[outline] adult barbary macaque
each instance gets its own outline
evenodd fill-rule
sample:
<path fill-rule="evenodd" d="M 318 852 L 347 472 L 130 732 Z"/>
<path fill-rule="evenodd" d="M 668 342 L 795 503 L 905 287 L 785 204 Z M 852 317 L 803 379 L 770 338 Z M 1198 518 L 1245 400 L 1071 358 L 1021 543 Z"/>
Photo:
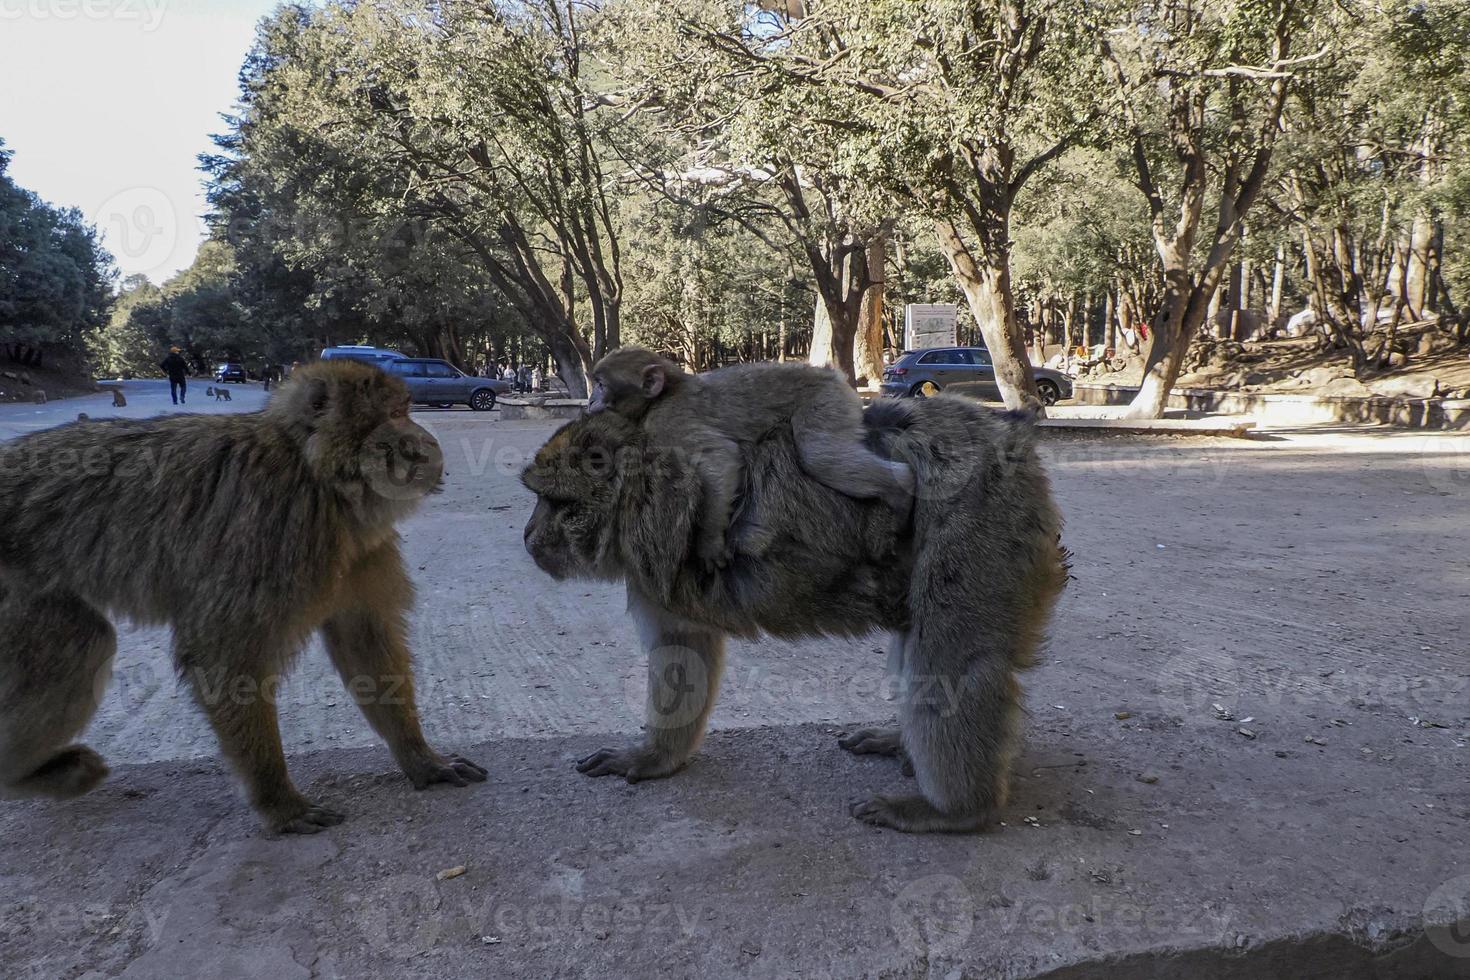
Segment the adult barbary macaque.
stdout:
<path fill-rule="evenodd" d="M 433 436 L 409 419 L 409 396 L 403 382 L 366 365 L 340 359 L 301 369 L 261 412 L 218 417 L 190 415 L 74 423 L 0 445 L 0 795 L 70 797 L 92 790 L 109 772 L 97 752 L 73 741 L 87 725 L 103 693 L 116 643 L 109 613 L 173 628 L 175 666 L 201 706 L 266 825 L 277 832 L 314 833 L 344 817 L 299 793 L 288 776 L 277 724 L 275 692 L 282 675 L 309 635 L 318 629 L 344 683 L 415 787 L 485 780 L 486 770 L 457 756 L 443 757 L 426 744 L 416 712 L 405 621 L 414 597 L 393 526 L 441 483 L 443 457 Z"/>
<path fill-rule="evenodd" d="M 802 470 L 827 487 L 857 499 L 882 498 L 899 516 L 906 517 L 912 502 L 914 474 L 906 462 L 882 458 L 864 445 L 861 399 L 835 371 L 802 364 L 745 364 L 700 375 L 688 374 L 670 360 L 641 347 L 625 347 L 609 353 L 595 365 L 588 413 L 608 411 L 644 426 L 652 446 L 677 450 L 687 455 L 700 478 L 701 510 L 696 523 L 698 556 L 708 564 L 723 564 L 730 555 L 726 534 L 743 476 L 742 450 L 777 428 L 789 427 Z M 760 531 L 753 528 L 746 545 L 752 545 Z"/>
<path fill-rule="evenodd" d="M 921 793 L 875 797 L 852 808 L 863 821 L 913 833 L 984 829 L 1006 802 L 1009 769 L 1020 743 L 1021 692 L 1016 673 L 1031 664 L 1068 571 L 1059 540 L 1061 521 L 1033 446 L 1030 420 L 998 414 L 965 399 L 943 396 L 930 400 L 877 403 L 864 414 L 870 449 L 911 465 L 918 481 L 911 523 L 901 521 L 884 505 L 839 494 L 804 473 L 790 430 L 778 428 L 745 450 L 744 503 L 729 532 L 735 551 L 727 568 L 707 571 L 695 554 L 698 477 L 681 454 L 655 448 L 645 430 L 609 413 L 587 417 L 562 428 L 538 453 L 522 478 L 539 499 L 524 534 L 528 551 L 552 577 L 625 580 L 629 606 L 649 655 L 646 736 L 642 744 L 592 753 L 577 768 L 588 775 L 622 775 L 630 781 L 670 776 L 685 764 L 701 740 L 718 690 L 726 635 L 859 636 L 879 628 L 892 631 L 891 661 L 899 678 L 899 729 L 858 731 L 841 743 L 850 751 L 908 756 Z M 745 550 L 746 525 L 764 527 L 758 551 Z"/>

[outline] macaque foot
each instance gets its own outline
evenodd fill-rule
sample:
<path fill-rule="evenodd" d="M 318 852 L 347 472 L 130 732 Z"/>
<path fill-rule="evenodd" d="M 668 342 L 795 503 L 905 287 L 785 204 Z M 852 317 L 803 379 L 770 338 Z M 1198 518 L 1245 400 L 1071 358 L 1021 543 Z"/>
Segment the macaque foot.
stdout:
<path fill-rule="evenodd" d="M 484 782 L 488 777 L 488 770 L 469 760 L 457 755 L 445 758 L 434 755 L 419 764 L 405 770 L 416 790 L 423 790 L 434 784 L 446 784 L 459 787 L 465 787 L 471 782 Z"/>
<path fill-rule="evenodd" d="M 897 797 L 880 795 L 853 805 L 850 809 L 851 815 L 866 823 L 910 833 L 955 833 L 979 831 L 987 828 L 993 819 L 991 813 L 965 814 L 946 814 L 935 807 L 925 798 L 917 795 Z"/>
<path fill-rule="evenodd" d="M 346 818 L 345 814 L 317 804 L 303 796 L 297 794 L 282 803 L 260 809 L 269 829 L 277 834 L 316 834 L 329 827 L 341 824 Z"/>
<path fill-rule="evenodd" d="M 903 775 L 912 777 L 915 773 L 912 761 L 903 748 L 899 731 L 892 728 L 868 728 L 856 731 L 840 739 L 839 744 L 842 748 L 855 754 L 876 754 L 897 757 L 901 762 Z"/>
<path fill-rule="evenodd" d="M 855 754 L 874 754 L 897 756 L 902 752 L 901 736 L 897 728 L 864 728 L 851 733 L 839 739 L 839 745 L 844 749 Z"/>
<path fill-rule="evenodd" d="M 732 555 L 722 534 L 718 539 L 699 539 L 696 550 L 699 559 L 703 570 L 708 573 L 723 569 L 729 566 Z"/>
<path fill-rule="evenodd" d="M 42 795 L 60 799 L 74 798 L 93 790 L 109 773 L 109 767 L 94 750 L 84 745 L 73 745 L 59 751 L 44 763 L 15 784 L 15 788 L 23 795 Z"/>
<path fill-rule="evenodd" d="M 664 778 L 673 774 L 682 766 L 682 762 L 673 759 L 661 751 L 643 746 L 620 750 L 605 747 L 581 759 L 576 766 L 578 772 L 594 777 L 609 775 L 623 775 L 629 783 L 635 783 L 642 780 Z"/>

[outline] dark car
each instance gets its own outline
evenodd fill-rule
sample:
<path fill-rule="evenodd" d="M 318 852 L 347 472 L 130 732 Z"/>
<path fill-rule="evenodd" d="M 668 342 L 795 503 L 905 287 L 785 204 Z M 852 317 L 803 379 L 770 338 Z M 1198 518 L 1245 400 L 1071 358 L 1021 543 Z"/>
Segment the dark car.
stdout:
<path fill-rule="evenodd" d="M 888 397 L 924 397 L 947 391 L 989 401 L 1001 400 L 991 357 L 986 347 L 947 347 L 925 349 L 906 352 L 884 372 L 880 392 Z M 1049 368 L 1032 366 L 1031 371 L 1043 403 L 1049 405 L 1073 395 L 1073 381 L 1067 374 Z"/>
<path fill-rule="evenodd" d="M 381 367 L 387 361 L 404 359 L 405 355 L 396 350 L 360 345 L 344 345 L 322 349 L 320 355 L 321 360 L 350 359 L 372 364 Z"/>
<path fill-rule="evenodd" d="M 215 383 L 239 383 L 243 384 L 248 382 L 248 376 L 243 365 L 235 362 L 228 362 L 217 365 L 214 374 Z"/>
<path fill-rule="evenodd" d="M 382 369 L 403 379 L 408 387 L 412 402 L 444 407 L 462 403 L 477 411 L 485 411 L 495 408 L 497 397 L 510 392 L 512 386 L 508 382 L 466 374 L 446 361 L 426 358 L 397 358 L 383 361 L 378 364 Z"/>

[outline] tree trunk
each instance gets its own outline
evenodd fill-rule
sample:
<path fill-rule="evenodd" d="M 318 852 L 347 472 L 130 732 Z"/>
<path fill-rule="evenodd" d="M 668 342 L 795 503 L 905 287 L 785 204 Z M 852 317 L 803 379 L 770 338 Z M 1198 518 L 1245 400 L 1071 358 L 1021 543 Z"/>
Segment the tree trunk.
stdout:
<path fill-rule="evenodd" d="M 1269 304 L 1267 309 L 1269 325 L 1273 328 L 1279 324 L 1282 312 L 1281 307 L 1283 297 L 1285 257 L 1285 244 L 1279 244 L 1274 263 Z"/>
<path fill-rule="evenodd" d="M 1161 418 L 1166 407 L 1167 397 L 1179 375 L 1192 333 L 1190 329 L 1191 307 L 1197 308 L 1193 315 L 1193 329 L 1197 332 L 1209 302 L 1192 284 L 1186 268 L 1175 267 L 1165 269 L 1165 291 L 1162 306 L 1149 331 L 1144 371 L 1140 390 L 1131 402 L 1125 414 L 1127 418 Z"/>
<path fill-rule="evenodd" d="M 570 398 L 586 398 L 588 394 L 587 378 L 590 367 L 582 353 L 566 336 L 553 335 L 546 338 L 558 376 L 566 386 Z"/>
<path fill-rule="evenodd" d="M 1013 409 L 1033 409 L 1040 417 L 1045 415 L 1030 368 L 1023 336 L 1015 314 L 1015 302 L 1010 280 L 1008 255 L 987 254 L 980 261 L 971 253 L 952 221 L 941 218 L 934 223 L 939 241 L 992 357 L 996 381 L 1006 407 Z"/>
<path fill-rule="evenodd" d="M 885 303 L 886 290 L 885 277 L 886 257 L 886 234 L 874 234 L 868 243 L 866 254 L 868 287 L 862 295 L 854 353 L 855 372 L 861 383 L 876 387 L 881 381 L 883 370 Z"/>
<path fill-rule="evenodd" d="M 1089 357 L 1094 343 L 1092 324 L 1093 294 L 1089 291 L 1085 297 L 1081 313 L 1082 318 L 1081 329 L 1081 345 L 1087 349 Z"/>
<path fill-rule="evenodd" d="M 1435 239 L 1435 222 L 1428 214 L 1420 213 L 1415 216 L 1412 226 L 1405 275 L 1405 292 L 1403 296 L 1413 318 L 1420 319 L 1432 299 L 1431 287 L 1431 255 Z"/>
<path fill-rule="evenodd" d="M 808 363 L 817 366 L 831 367 L 843 374 L 851 385 L 855 382 L 853 357 L 854 342 L 858 327 L 857 310 L 851 310 L 844 304 L 835 304 L 828 302 L 819 294 L 815 303 L 812 340 L 808 355 Z"/>

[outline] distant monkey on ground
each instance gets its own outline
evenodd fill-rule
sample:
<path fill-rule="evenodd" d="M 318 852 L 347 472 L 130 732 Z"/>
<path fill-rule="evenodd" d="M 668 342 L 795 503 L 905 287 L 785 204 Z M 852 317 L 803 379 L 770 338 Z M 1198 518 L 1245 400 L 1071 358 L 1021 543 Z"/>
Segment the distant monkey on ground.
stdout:
<path fill-rule="evenodd" d="M 78 421 L 88 421 L 90 417 L 87 413 L 81 411 L 78 415 Z"/>
<path fill-rule="evenodd" d="M 863 444 L 862 403 L 855 391 L 834 371 L 793 362 L 739 365 L 700 375 L 689 374 L 668 359 L 641 347 L 623 347 L 608 354 L 594 366 L 588 413 L 611 412 L 630 421 L 641 422 L 654 445 L 687 452 L 700 478 L 702 503 L 696 530 L 699 557 L 707 564 L 723 564 L 731 553 L 727 533 L 743 478 L 742 448 L 761 440 L 779 427 L 790 426 L 802 470 L 825 486 L 856 499 L 881 499 L 903 519 L 911 508 L 915 474 L 906 462 L 881 458 Z"/>
<path fill-rule="evenodd" d="M 207 396 L 212 393 L 216 401 L 232 401 L 232 396 L 230 391 L 222 387 L 218 387 L 206 391 Z"/>
<path fill-rule="evenodd" d="M 744 449 L 748 498 L 730 531 L 736 550 L 728 567 L 713 574 L 701 572 L 691 553 L 690 530 L 699 516 L 698 477 L 684 454 L 657 446 L 649 433 L 611 413 L 588 416 L 561 429 L 540 449 L 522 479 L 539 498 L 523 535 L 530 555 L 552 577 L 622 580 L 648 659 L 645 735 L 640 744 L 596 751 L 577 764 L 589 776 L 622 775 L 630 782 L 670 776 L 684 766 L 702 739 L 722 678 L 725 636 L 862 636 L 877 628 L 891 632 L 890 661 L 897 682 L 899 728 L 855 730 L 839 744 L 850 752 L 905 756 L 917 779 L 919 793 L 876 796 L 852 807 L 859 820 L 910 832 L 971 831 L 991 825 L 1007 798 L 1010 768 L 1022 742 L 1019 671 L 1031 665 L 1068 574 L 1059 515 L 1034 447 L 1031 422 L 1018 415 L 1002 415 L 961 397 L 942 396 L 915 401 L 882 400 L 864 412 L 869 447 L 881 455 L 909 462 L 919 483 L 911 521 L 903 524 L 884 506 L 834 492 L 808 474 L 792 432 L 779 428 Z M 766 524 L 773 542 L 760 553 L 747 551 L 746 522 Z"/>
<path fill-rule="evenodd" d="M 109 771 L 97 752 L 73 741 L 86 727 L 104 690 L 116 644 L 109 615 L 173 627 L 174 663 L 204 712 L 266 826 L 277 832 L 314 833 L 344 817 L 298 792 L 288 775 L 277 723 L 275 695 L 282 676 L 309 636 L 318 629 L 348 691 L 417 789 L 440 782 L 461 786 L 486 779 L 486 770 L 458 756 L 442 757 L 424 739 L 417 716 L 405 621 L 414 599 L 394 526 L 440 485 L 443 458 L 433 437 L 409 419 L 409 396 L 403 382 L 367 365 L 339 359 L 303 368 L 263 411 L 229 416 L 172 415 L 144 420 L 113 419 L 63 426 L 0 444 L 0 796 L 76 797 L 97 785 Z"/>

